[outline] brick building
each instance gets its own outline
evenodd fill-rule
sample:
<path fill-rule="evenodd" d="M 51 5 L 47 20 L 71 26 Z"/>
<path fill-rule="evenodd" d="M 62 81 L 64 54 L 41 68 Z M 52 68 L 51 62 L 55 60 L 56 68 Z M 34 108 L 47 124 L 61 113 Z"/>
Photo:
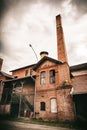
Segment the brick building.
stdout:
<path fill-rule="evenodd" d="M 41 57 L 40 61 L 39 61 L 35 64 L 27 66 L 15 70 L 11 70 L 13 79 L 5 80 L 4 82 L 4 86 L 1 103 L 0 102 L 1 110 L 2 114 L 7 113 L 12 115 L 25 116 L 31 117 L 33 111 L 34 117 L 39 118 L 41 118 L 47 120 L 74 120 L 77 115 L 85 116 L 83 111 L 84 107 L 84 103 L 80 111 L 79 106 L 84 102 L 79 102 L 78 98 L 80 97 L 82 101 L 86 98 L 87 98 L 87 64 L 85 64 L 69 67 L 68 62 L 67 56 L 64 39 L 63 30 L 61 20 L 61 16 L 59 15 L 57 16 L 56 17 L 56 24 L 57 40 L 58 60 L 56 60 L 48 56 L 48 52 L 44 51 L 40 53 Z M 4 106 L 9 105 L 9 108 L 7 112 L 6 112 L 5 108 L 3 112 L 3 104 Z M 87 108 L 87 105 L 85 105 L 85 108 Z M 85 95 L 86 96 L 82 96 L 81 94 Z"/>
<path fill-rule="evenodd" d="M 70 69 L 74 78 L 73 77 L 72 84 L 73 88 L 72 91 L 73 101 L 75 105 L 75 112 L 76 116 L 85 118 L 86 120 L 87 118 L 87 112 L 86 114 L 87 108 L 87 103 L 86 105 L 87 97 L 87 63 L 83 63 L 85 64 L 82 64 L 70 67 Z"/>

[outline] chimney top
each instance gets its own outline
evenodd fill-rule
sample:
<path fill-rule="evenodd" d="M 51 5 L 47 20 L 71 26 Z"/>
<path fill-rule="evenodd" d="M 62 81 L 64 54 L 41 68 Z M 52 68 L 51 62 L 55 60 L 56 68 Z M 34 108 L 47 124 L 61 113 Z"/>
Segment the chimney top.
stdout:
<path fill-rule="evenodd" d="M 44 51 L 40 52 L 41 59 L 42 58 L 46 56 L 48 56 L 48 52 L 47 51 Z"/>
<path fill-rule="evenodd" d="M 57 24 L 57 28 L 61 26 L 62 26 L 61 17 L 60 13 L 59 15 L 56 16 L 57 23 L 55 24 Z"/>
<path fill-rule="evenodd" d="M 60 13 L 59 15 L 55 16 L 57 17 L 61 17 Z"/>

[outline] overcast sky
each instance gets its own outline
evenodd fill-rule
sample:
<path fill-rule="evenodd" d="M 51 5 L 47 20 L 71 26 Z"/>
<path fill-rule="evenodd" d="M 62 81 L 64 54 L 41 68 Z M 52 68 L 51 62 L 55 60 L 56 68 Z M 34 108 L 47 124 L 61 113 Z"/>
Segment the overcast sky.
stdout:
<path fill-rule="evenodd" d="M 0 5 L 0 57 L 4 59 L 2 71 L 7 72 L 7 73 L 11 70 L 25 66 L 36 63 L 37 61 L 34 53 L 30 47 L 29 46 L 31 43 L 38 57 L 39 60 L 40 58 L 39 53 L 42 51 L 48 51 L 49 53 L 49 57 L 51 57 L 55 59 L 57 59 L 57 50 L 56 29 L 56 18 L 55 20 L 56 15 L 61 14 L 62 20 L 62 24 L 64 32 L 64 35 L 67 52 L 68 57 L 68 61 L 70 66 L 87 62 L 87 0 L 1 0 Z"/>

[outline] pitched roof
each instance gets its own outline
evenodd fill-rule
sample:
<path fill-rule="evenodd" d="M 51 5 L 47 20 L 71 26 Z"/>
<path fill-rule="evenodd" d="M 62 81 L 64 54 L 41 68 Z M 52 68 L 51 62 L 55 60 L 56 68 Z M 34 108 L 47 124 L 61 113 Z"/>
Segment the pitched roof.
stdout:
<path fill-rule="evenodd" d="M 71 72 L 81 70 L 87 70 L 87 63 L 82 63 L 84 64 L 75 65 L 70 67 Z"/>
<path fill-rule="evenodd" d="M 10 78 L 15 78 L 13 76 L 2 71 L 0 71 L 0 75 Z"/>
<path fill-rule="evenodd" d="M 36 64 L 32 67 L 34 71 L 35 70 L 45 61 L 48 60 L 57 64 L 63 64 L 63 62 L 56 60 L 47 56 L 44 57 Z"/>
<path fill-rule="evenodd" d="M 34 66 L 36 64 L 31 64 L 33 65 L 30 65 L 19 68 L 9 71 L 12 72 L 23 69 Z"/>
<path fill-rule="evenodd" d="M 20 78 L 15 78 L 8 80 L 4 81 L 5 83 L 10 82 L 17 81 L 25 79 L 29 79 L 29 78 L 33 80 L 37 77 L 34 75 L 31 77 L 32 76 L 28 76 Z"/>

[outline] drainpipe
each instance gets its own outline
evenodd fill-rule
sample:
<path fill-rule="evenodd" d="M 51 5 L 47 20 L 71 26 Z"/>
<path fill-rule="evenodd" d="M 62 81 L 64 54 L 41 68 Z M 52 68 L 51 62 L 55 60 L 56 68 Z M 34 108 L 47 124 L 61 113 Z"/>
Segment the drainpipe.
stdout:
<path fill-rule="evenodd" d="M 35 88 L 34 101 L 34 118 L 36 118 L 36 113 L 35 115 L 36 107 L 36 81 L 34 77 L 32 75 L 32 70 L 30 70 L 30 75 L 33 80 L 35 83 Z"/>

